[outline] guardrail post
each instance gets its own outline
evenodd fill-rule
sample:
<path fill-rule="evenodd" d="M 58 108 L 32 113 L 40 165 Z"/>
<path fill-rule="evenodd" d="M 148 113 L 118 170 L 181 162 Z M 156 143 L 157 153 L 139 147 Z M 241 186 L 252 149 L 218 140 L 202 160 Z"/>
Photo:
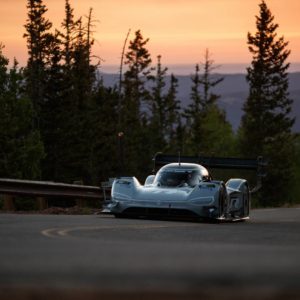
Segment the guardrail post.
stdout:
<path fill-rule="evenodd" d="M 77 199 L 76 201 L 76 205 L 80 208 L 82 208 L 86 206 L 86 201 L 83 199 Z M 83 185 L 83 181 L 81 180 L 76 180 L 78 181 L 73 181 L 73 184 L 78 185 L 84 186 Z"/>
<path fill-rule="evenodd" d="M 39 210 L 43 210 L 47 208 L 48 208 L 47 201 L 45 198 L 41 197 L 37 197 L 38 207 Z"/>
<path fill-rule="evenodd" d="M 87 203 L 85 199 L 77 199 L 76 201 L 76 205 L 80 208 L 86 207 L 87 205 Z"/>
<path fill-rule="evenodd" d="M 8 211 L 15 211 L 14 198 L 12 195 L 4 195 L 3 200 L 4 198 L 4 203 L 3 210 Z"/>

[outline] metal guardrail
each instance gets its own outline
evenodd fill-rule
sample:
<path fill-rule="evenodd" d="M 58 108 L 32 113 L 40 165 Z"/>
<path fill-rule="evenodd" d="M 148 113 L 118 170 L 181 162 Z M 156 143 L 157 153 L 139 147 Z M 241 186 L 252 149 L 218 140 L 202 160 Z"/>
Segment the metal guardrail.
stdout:
<path fill-rule="evenodd" d="M 38 201 L 40 209 L 46 208 L 47 204 L 45 198 L 57 197 L 78 199 L 79 203 L 83 200 L 98 200 L 102 202 L 105 198 L 103 192 L 103 188 L 94 186 L 87 186 L 75 184 L 68 184 L 51 182 L 37 181 L 24 180 L 10 179 L 0 179 L 0 194 L 4 195 L 4 210 L 14 210 L 13 199 L 14 196 L 30 196 L 35 197 Z"/>
<path fill-rule="evenodd" d="M 78 185 L 72 184 L 67 184 L 50 182 L 36 181 L 23 180 L 9 179 L 0 179 L 0 194 L 22 195 L 27 196 L 53 196 L 72 197 L 76 197 L 84 199 L 99 199 L 103 197 L 103 193 L 101 187 L 89 186 Z"/>

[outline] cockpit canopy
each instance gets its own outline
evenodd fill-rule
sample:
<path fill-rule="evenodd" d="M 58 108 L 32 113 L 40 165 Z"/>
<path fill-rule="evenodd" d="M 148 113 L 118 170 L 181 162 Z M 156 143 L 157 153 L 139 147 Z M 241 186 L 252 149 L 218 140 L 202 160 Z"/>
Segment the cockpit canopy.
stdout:
<path fill-rule="evenodd" d="M 169 164 L 160 169 L 156 176 L 154 180 L 154 184 L 158 186 L 167 187 L 194 187 L 202 181 L 207 181 L 210 177 L 208 172 L 206 168 L 205 168 L 200 165 L 183 163 L 179 164 L 174 162 L 173 164 Z"/>

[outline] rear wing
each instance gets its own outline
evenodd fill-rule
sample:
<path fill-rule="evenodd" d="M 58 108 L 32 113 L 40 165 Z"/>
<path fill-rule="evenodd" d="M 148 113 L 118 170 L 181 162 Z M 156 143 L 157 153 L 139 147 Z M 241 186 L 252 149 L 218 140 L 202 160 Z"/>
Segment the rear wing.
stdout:
<path fill-rule="evenodd" d="M 166 155 L 161 153 L 157 153 L 153 158 L 154 164 L 154 171 L 155 173 L 158 169 L 167 164 L 176 162 L 181 163 L 194 163 L 199 164 L 209 169 L 211 168 L 222 169 L 230 169 L 251 170 L 256 171 L 257 175 L 257 184 L 255 188 L 250 191 L 253 193 L 260 189 L 262 185 L 262 178 L 266 176 L 265 170 L 267 163 L 261 155 L 255 159 L 249 158 L 236 158 L 218 157 L 196 156 L 186 156 Z"/>

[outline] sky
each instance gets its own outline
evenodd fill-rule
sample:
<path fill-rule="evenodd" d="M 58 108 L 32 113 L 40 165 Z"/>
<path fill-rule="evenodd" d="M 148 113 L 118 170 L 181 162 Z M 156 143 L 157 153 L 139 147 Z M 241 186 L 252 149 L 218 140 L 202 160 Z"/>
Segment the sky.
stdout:
<path fill-rule="evenodd" d="M 205 49 L 208 49 L 216 65 L 220 65 L 220 71 L 225 70 L 235 72 L 249 64 L 252 58 L 247 46 L 247 32 L 256 32 L 255 17 L 259 12 L 259 6 L 260 0 L 69 0 L 74 10 L 75 17 L 86 16 L 90 8 L 93 8 L 95 31 L 94 35 L 96 42 L 93 48 L 93 54 L 102 58 L 102 69 L 113 72 L 119 64 L 124 40 L 129 29 L 131 29 L 130 39 L 133 39 L 135 30 L 141 30 L 143 36 L 150 39 L 147 45 L 155 64 L 157 55 L 162 55 L 162 63 L 168 66 L 175 65 L 192 66 L 203 61 Z M 21 65 L 25 65 L 27 57 L 26 40 L 22 37 L 25 31 L 24 26 L 27 16 L 26 6 L 27 0 L 0 0 L 0 42 L 5 45 L 4 54 L 12 61 L 13 57 L 17 58 Z M 300 71 L 300 0 L 265 0 L 279 26 L 277 32 L 279 36 L 284 36 L 289 43 L 291 68 L 292 71 Z M 53 24 L 53 28 L 60 29 L 61 23 L 64 18 L 64 8 L 65 0 L 43 0 L 48 9 L 46 16 Z"/>

